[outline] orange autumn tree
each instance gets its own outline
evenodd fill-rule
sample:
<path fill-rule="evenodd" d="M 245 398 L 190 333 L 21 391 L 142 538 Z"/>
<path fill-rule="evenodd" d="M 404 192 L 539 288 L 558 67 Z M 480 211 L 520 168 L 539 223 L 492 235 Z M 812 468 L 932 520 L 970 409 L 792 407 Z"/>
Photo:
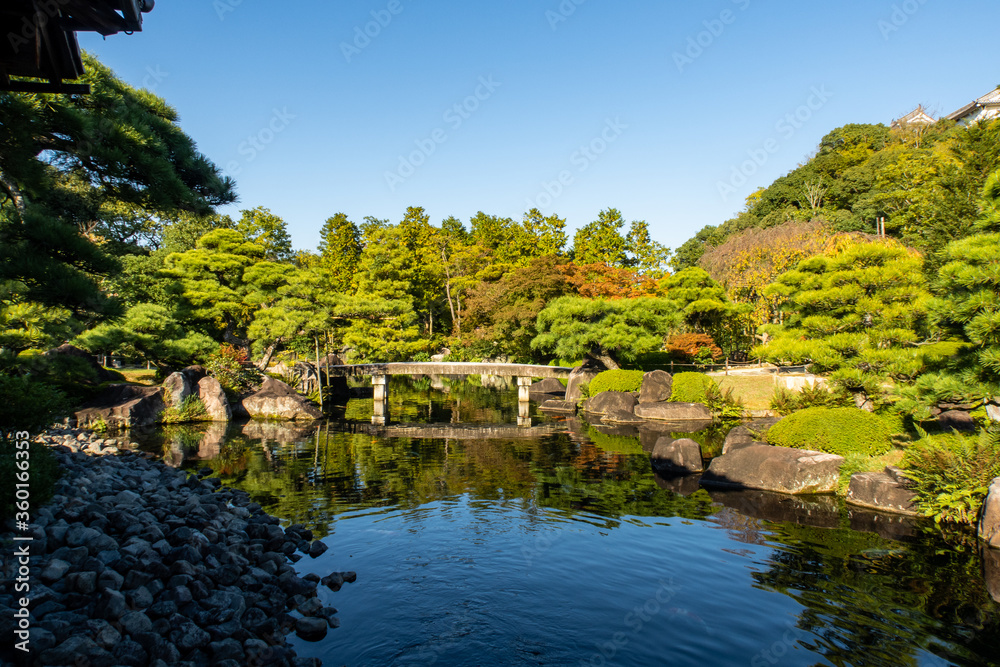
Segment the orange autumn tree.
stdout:
<path fill-rule="evenodd" d="M 610 266 L 604 263 L 595 263 L 580 265 L 572 263 L 566 263 L 561 268 L 571 289 L 581 296 L 590 299 L 622 299 L 657 296 L 659 291 L 657 281 L 632 269 Z"/>

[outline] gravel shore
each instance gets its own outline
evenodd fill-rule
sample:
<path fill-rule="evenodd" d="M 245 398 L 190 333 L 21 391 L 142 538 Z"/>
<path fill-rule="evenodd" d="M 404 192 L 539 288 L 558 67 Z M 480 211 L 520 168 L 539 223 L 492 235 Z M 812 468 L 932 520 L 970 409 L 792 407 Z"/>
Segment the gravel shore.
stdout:
<path fill-rule="evenodd" d="M 0 564 L 0 633 L 11 638 L 17 628 L 16 609 L 25 593 L 14 590 L 19 563 L 14 549 L 30 547 L 30 654 L 15 650 L 10 642 L 3 642 L 0 658 L 22 664 L 112 666 L 216 665 L 226 667 L 245 665 L 319 666 L 318 659 L 297 658 L 285 638 L 291 632 L 314 642 L 339 625 L 327 593 L 355 580 L 353 572 L 334 572 L 321 580 L 317 575 L 298 576 L 292 564 L 304 554 L 316 558 L 328 548 L 301 524 L 284 529 L 243 492 L 223 487 L 218 480 L 175 470 L 134 451 L 119 451 L 116 442 L 83 430 L 53 429 L 38 439 L 51 447 L 66 472 L 49 504 L 31 511 L 32 525 L 28 532 L 14 531 L 14 523 L 4 526 Z M 13 539 L 31 535 L 30 543 Z"/>

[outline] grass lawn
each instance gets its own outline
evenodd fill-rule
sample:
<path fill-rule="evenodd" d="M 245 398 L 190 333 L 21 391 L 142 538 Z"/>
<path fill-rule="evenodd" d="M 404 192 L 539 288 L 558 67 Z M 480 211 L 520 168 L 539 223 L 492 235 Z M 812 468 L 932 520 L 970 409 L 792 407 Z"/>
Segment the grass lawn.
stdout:
<path fill-rule="evenodd" d="M 723 391 L 731 388 L 735 397 L 743 401 L 745 408 L 751 410 L 766 410 L 770 408 L 770 401 L 773 395 L 775 386 L 773 376 L 769 375 L 744 375 L 712 376 Z"/>
<path fill-rule="evenodd" d="M 130 383 L 146 385 L 152 385 L 156 384 L 155 379 L 156 369 L 109 369 L 115 370 L 125 376 L 126 380 Z"/>

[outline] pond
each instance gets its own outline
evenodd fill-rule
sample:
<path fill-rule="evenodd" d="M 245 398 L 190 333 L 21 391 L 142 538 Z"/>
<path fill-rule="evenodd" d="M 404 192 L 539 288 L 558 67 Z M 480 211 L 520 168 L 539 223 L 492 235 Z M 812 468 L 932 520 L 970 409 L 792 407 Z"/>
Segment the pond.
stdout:
<path fill-rule="evenodd" d="M 393 378 L 389 390 L 391 427 L 371 426 L 372 399 L 352 399 L 333 420 L 301 429 L 260 423 L 158 432 L 146 446 L 161 448 L 169 462 L 191 468 L 210 466 L 225 483 L 243 489 L 285 524 L 304 523 L 330 546 L 326 554 L 297 562 L 299 574 L 356 571 L 359 578 L 335 593 L 321 586 L 323 601 L 338 608 L 342 626 L 314 644 L 290 637 L 300 656 L 320 656 L 326 665 L 1000 665 L 1000 603 L 1000 560 L 995 553 L 981 550 L 969 533 L 944 536 L 931 524 L 850 509 L 829 497 L 795 498 L 760 492 L 706 491 L 693 479 L 663 480 L 651 472 L 648 437 L 533 414 L 532 428 L 499 427 L 517 422 L 516 392 L 467 381 Z M 694 434 L 708 454 L 716 453 L 724 428 Z"/>

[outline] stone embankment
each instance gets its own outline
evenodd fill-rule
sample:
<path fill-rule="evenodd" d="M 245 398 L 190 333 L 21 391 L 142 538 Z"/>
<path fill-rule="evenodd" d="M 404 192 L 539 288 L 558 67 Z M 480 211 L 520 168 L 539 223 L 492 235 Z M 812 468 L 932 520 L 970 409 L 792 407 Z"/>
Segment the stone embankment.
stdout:
<path fill-rule="evenodd" d="M 218 480 L 179 471 L 132 452 L 120 452 L 114 444 L 90 433 L 66 429 L 51 431 L 39 439 L 51 446 L 65 471 L 51 502 L 33 512 L 30 593 L 30 652 L 32 664 L 109 666 L 172 665 L 271 665 L 300 666 L 321 664 L 317 659 L 297 658 L 285 638 L 292 631 L 307 640 L 319 640 L 339 624 L 329 594 L 357 577 L 352 572 L 335 572 L 323 579 L 314 574 L 299 577 L 291 563 L 307 555 L 318 558 L 328 548 L 301 524 L 284 529 L 242 491 L 224 488 Z M 0 633 L 13 637 L 16 602 L 25 593 L 13 591 L 17 564 L 6 548 L 0 580 Z M 8 525 L 0 540 L 9 545 L 13 538 Z M 3 661 L 19 657 L 4 653 Z M 9 641 L 0 651 L 11 651 Z"/>

